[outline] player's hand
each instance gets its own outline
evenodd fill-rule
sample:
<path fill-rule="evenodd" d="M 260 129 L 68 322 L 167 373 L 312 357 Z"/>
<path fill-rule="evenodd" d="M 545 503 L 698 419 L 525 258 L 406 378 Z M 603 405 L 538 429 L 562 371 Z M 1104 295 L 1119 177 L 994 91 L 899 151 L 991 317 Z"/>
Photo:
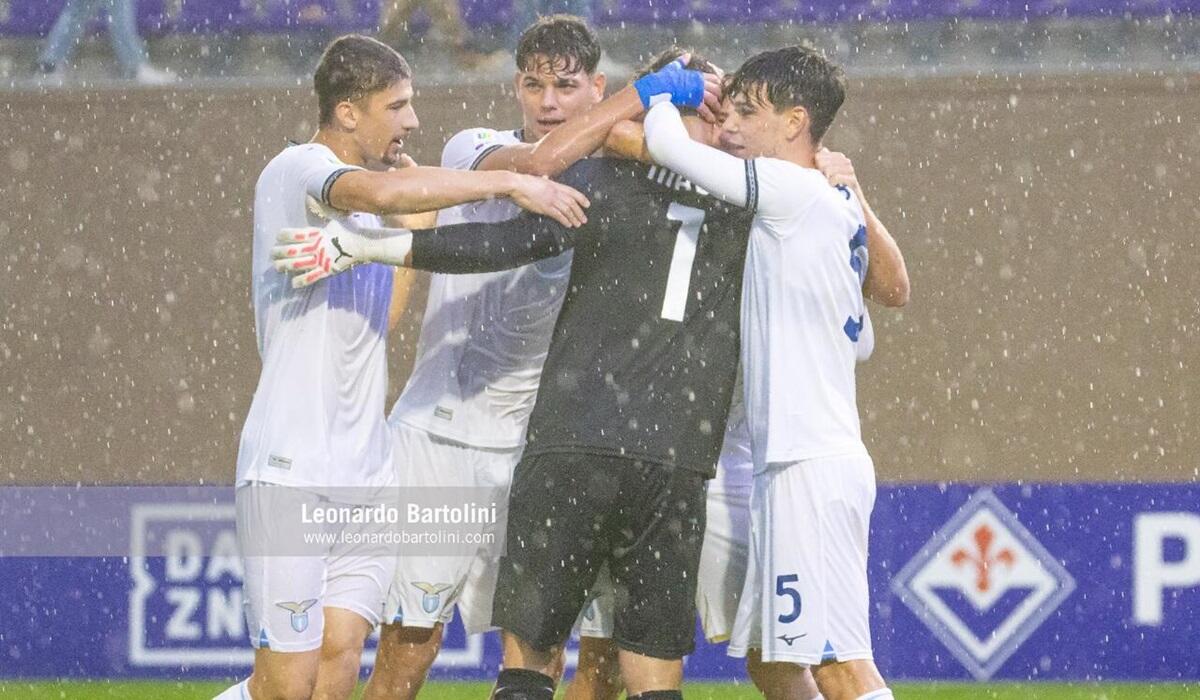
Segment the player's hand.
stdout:
<path fill-rule="evenodd" d="M 360 248 L 360 236 L 336 221 L 331 221 L 323 228 L 283 228 L 277 236 L 277 244 L 271 249 L 276 271 L 293 275 L 292 284 L 293 288 L 302 288 L 343 271 L 361 262 L 366 262 L 357 252 Z"/>
<path fill-rule="evenodd" d="M 723 95 L 723 81 L 721 76 L 703 72 L 704 84 L 704 91 L 703 102 L 697 109 L 699 116 L 708 123 L 716 124 L 720 123 L 721 106 Z"/>
<path fill-rule="evenodd" d="M 568 228 L 582 226 L 587 220 L 584 209 L 591 204 L 584 195 L 573 188 L 542 177 L 516 174 L 516 183 L 510 196 L 513 201 L 526 210 L 552 218 Z"/>
<path fill-rule="evenodd" d="M 831 151 L 827 148 L 821 148 L 816 155 L 816 165 L 819 171 L 826 177 L 830 184 L 836 187 L 845 187 L 853 191 L 860 201 L 863 199 L 859 183 L 857 179 L 852 161 L 844 153 Z"/>
<path fill-rule="evenodd" d="M 634 86 L 644 107 L 648 110 L 652 105 L 668 100 L 677 106 L 698 109 L 705 105 L 708 85 L 703 73 L 683 68 L 690 59 L 690 54 L 684 54 L 658 71 L 645 76 L 634 82 Z"/>

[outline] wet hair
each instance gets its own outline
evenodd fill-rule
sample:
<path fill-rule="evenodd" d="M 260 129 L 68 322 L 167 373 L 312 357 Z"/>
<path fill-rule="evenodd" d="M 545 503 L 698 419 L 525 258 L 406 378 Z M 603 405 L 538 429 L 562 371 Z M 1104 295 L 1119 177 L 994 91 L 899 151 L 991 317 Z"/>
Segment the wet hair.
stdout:
<path fill-rule="evenodd" d="M 647 63 L 638 69 L 633 76 L 633 81 L 662 69 L 685 53 L 690 53 L 690 59 L 684 68 L 717 75 L 719 72 L 715 65 L 698 53 L 690 49 L 674 46 L 659 53 Z M 695 110 L 687 107 L 680 107 L 679 112 L 684 115 L 695 115 L 699 113 Z"/>
<path fill-rule="evenodd" d="M 590 75 L 595 73 L 601 54 L 601 48 L 595 32 L 580 17 L 562 14 L 541 17 L 523 32 L 518 42 L 515 58 L 518 71 L 548 70 L 552 72 L 576 73 L 582 70 Z"/>
<path fill-rule="evenodd" d="M 845 76 L 841 69 L 813 48 L 793 46 L 756 54 L 746 61 L 726 82 L 724 93 L 728 97 L 743 96 L 759 105 L 772 107 L 778 112 L 800 106 L 805 108 L 810 118 L 810 135 L 814 143 L 819 143 L 833 121 L 845 98 L 846 89 Z"/>
<path fill-rule="evenodd" d="M 389 87 L 399 81 L 411 78 L 412 72 L 408 63 L 398 52 L 380 41 L 361 35 L 346 35 L 336 39 L 329 44 L 323 53 L 314 75 L 314 87 L 318 100 L 320 124 L 325 125 L 332 121 L 336 106 L 343 101 L 355 101 Z"/>

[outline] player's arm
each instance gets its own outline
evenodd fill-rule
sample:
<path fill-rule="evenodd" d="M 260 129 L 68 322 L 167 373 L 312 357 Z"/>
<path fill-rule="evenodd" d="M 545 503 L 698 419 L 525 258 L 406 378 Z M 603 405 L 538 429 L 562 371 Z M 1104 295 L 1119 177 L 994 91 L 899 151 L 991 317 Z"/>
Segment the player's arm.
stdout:
<path fill-rule="evenodd" d="M 429 211 L 474 201 L 506 197 L 526 210 L 552 217 L 567 226 L 579 226 L 586 220 L 583 210 L 588 204 L 587 198 L 574 189 L 546 179 L 504 171 L 470 172 L 428 167 L 408 167 L 387 172 L 378 172 L 355 169 L 342 170 L 326 185 L 323 200 L 332 207 L 344 211 L 357 211 L 386 215 Z"/>
<path fill-rule="evenodd" d="M 855 173 L 852 161 L 844 154 L 824 148 L 816 154 L 817 167 L 833 185 L 846 187 L 853 191 L 863 209 L 868 237 L 868 254 L 870 262 L 863 288 L 865 296 L 875 302 L 890 307 L 902 307 L 908 302 L 910 294 L 909 280 L 903 255 L 897 243 L 886 227 L 873 211 L 866 199 Z"/>
<path fill-rule="evenodd" d="M 407 311 L 412 295 L 413 289 L 416 285 L 420 272 L 403 267 L 393 267 L 393 273 L 392 294 L 389 307 L 388 326 L 389 331 L 395 329 Z"/>
<path fill-rule="evenodd" d="M 496 223 L 469 222 L 420 230 L 385 228 L 351 227 L 335 220 L 320 228 L 285 228 L 280 233 L 273 251 L 276 270 L 294 275 L 293 287 L 304 287 L 363 262 L 376 262 L 440 273 L 457 274 L 487 272 L 510 269 L 561 254 L 574 245 L 574 231 L 547 217 L 524 214 L 516 218 Z"/>
<path fill-rule="evenodd" d="M 582 114 L 568 120 L 534 144 L 516 144 L 494 149 L 477 163 L 476 168 L 484 170 L 499 169 L 553 177 L 563 172 L 575 162 L 590 155 L 605 145 L 613 127 L 641 115 L 649 106 L 661 100 L 698 109 L 710 117 L 719 103 L 720 85 L 718 76 L 680 68 L 686 63 L 686 56 L 683 63 L 676 61 L 658 72 L 645 76 L 612 95 Z"/>
<path fill-rule="evenodd" d="M 606 153 L 615 157 L 639 161 L 645 163 L 651 163 L 652 159 L 646 145 L 642 122 L 631 120 L 627 120 L 618 123 L 611 129 L 606 139 L 604 146 Z"/>
<path fill-rule="evenodd" d="M 742 159 L 691 139 L 676 108 L 669 104 L 660 104 L 652 108 L 643 121 L 647 148 L 655 162 L 687 178 L 713 195 L 735 206 L 748 208 L 765 217 L 790 216 L 803 207 L 817 194 L 817 188 L 828 187 L 820 178 L 803 176 L 805 169 L 793 163 L 773 158 Z"/>
<path fill-rule="evenodd" d="M 416 285 L 419 275 L 417 271 L 403 267 L 394 267 L 392 293 L 389 309 L 389 317 L 388 326 L 389 330 L 395 329 L 406 312 L 410 302 L 413 289 Z M 437 211 L 431 211 L 414 214 L 395 215 L 384 218 L 385 225 L 389 227 L 409 229 L 436 227 Z"/>
<path fill-rule="evenodd" d="M 481 170 L 505 170 L 551 177 L 557 176 L 577 161 L 590 155 L 605 145 L 609 132 L 615 124 L 631 119 L 641 114 L 645 108 L 634 86 L 628 86 L 594 106 L 586 112 L 566 121 L 536 143 L 507 145 L 494 150 L 480 160 L 476 167 Z"/>
<path fill-rule="evenodd" d="M 676 108 L 669 104 L 658 104 L 650 110 L 644 121 L 646 147 L 654 162 L 678 173 L 722 200 L 741 207 L 753 206 L 749 191 L 749 171 L 754 161 L 746 161 L 691 139 Z"/>

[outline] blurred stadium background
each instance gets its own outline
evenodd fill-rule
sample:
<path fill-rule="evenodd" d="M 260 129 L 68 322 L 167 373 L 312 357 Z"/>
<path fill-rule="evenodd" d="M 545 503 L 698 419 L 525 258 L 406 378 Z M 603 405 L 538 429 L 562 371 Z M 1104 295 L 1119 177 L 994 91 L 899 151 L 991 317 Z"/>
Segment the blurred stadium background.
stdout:
<path fill-rule="evenodd" d="M 1200 219 L 1200 3 L 1193 0 L 596 0 L 590 10 L 604 42 L 610 85 L 668 43 L 693 46 L 730 68 L 760 49 L 808 40 L 836 57 L 852 79 L 848 102 L 826 143 L 851 155 L 877 211 L 898 237 L 912 277 L 913 301 L 900 312 L 876 312 L 877 353 L 859 372 L 864 430 L 881 482 L 873 529 L 873 625 L 879 664 L 904 697 L 1200 697 L 1200 381 L 1200 250 L 1195 239 Z M 379 29 L 379 6 L 374 0 L 140 0 L 136 15 L 151 56 L 175 81 L 154 86 L 115 77 L 108 43 L 94 30 L 69 69 L 48 75 L 35 69 L 38 45 L 64 5 L 63 0 L 0 0 L 0 265 L 0 684 L 0 697 L 207 697 L 220 688 L 192 682 L 244 675 L 249 653 L 240 617 L 240 573 L 219 547 L 233 514 L 183 538 L 175 558 L 32 556 L 13 533 L 71 523 L 72 494 L 93 486 L 124 509 L 108 524 L 119 540 L 188 528 L 168 517 L 131 517 L 142 499 L 179 502 L 178 510 L 229 499 L 237 438 L 258 372 L 248 287 L 252 189 L 259 170 L 288 138 L 306 140 L 316 128 L 308 78 L 322 46 L 337 33 Z M 520 123 L 510 90 L 512 1 L 462 0 L 471 60 L 419 15 L 402 50 L 415 68 L 421 129 L 409 143 L 419 163 L 436 163 L 444 140 L 463 127 Z M 739 668 L 716 647 L 702 646 L 686 667 L 697 697 L 753 697 Z M 494 638 L 467 639 L 455 629 L 434 672 L 439 679 L 489 679 L 500 657 Z M 423 303 L 409 310 L 392 347 L 392 396 L 404 385 Z M 441 684 L 425 692 L 428 697 L 480 696 L 479 687 Z"/>

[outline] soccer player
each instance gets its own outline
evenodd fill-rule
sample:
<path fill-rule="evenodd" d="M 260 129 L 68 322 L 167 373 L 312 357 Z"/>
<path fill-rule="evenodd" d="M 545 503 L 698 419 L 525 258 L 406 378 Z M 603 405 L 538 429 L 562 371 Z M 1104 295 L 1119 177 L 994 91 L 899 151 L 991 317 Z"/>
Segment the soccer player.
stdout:
<path fill-rule="evenodd" d="M 593 193 L 588 223 L 576 233 L 527 219 L 483 226 L 463 224 L 407 235 L 404 244 L 384 252 L 378 243 L 337 225 L 299 234 L 298 243 L 281 245 L 282 267 L 295 270 L 314 264 L 323 275 L 337 268 L 323 263 L 339 248 L 358 256 L 449 272 L 469 272 L 522 263 L 574 247 L 574 262 L 528 428 L 526 448 L 514 475 L 508 521 L 508 548 L 500 569 L 492 622 L 504 630 L 505 662 L 494 693 L 497 698 L 552 698 L 557 655 L 602 566 L 608 565 L 616 591 L 615 633 L 624 683 L 632 697 L 679 697 L 683 655 L 692 651 L 696 570 L 704 523 L 704 479 L 713 472 L 736 372 L 738 298 L 751 213 L 710 198 L 670 171 L 628 161 L 588 158 L 569 169 L 562 178 Z M 693 116 L 688 127 L 702 133 L 713 128 Z M 644 105 L 657 92 L 635 88 Z"/>
<path fill-rule="evenodd" d="M 396 445 L 394 460 L 398 483 L 404 487 L 475 487 L 495 489 L 498 503 L 505 504 L 512 472 L 520 456 L 545 357 L 569 275 L 570 253 L 516 269 L 474 275 L 433 275 L 412 375 L 388 418 Z M 554 176 L 604 144 L 611 124 L 645 110 L 632 89 L 597 108 L 604 95 L 605 75 L 596 71 L 602 50 L 594 33 L 580 18 L 556 15 L 539 19 L 523 33 L 517 47 L 514 87 L 524 117 L 519 130 L 468 129 L 452 137 L 443 151 L 442 166 L 468 171 L 506 170 Z M 419 691 L 440 647 L 442 632 L 457 606 L 468 634 L 489 630 L 498 559 L 483 547 L 477 556 L 400 557 L 388 601 L 376 664 L 366 690 L 366 698 L 413 698 Z M 438 223 L 493 222 L 514 218 L 520 209 L 501 199 L 443 209 Z"/>
<path fill-rule="evenodd" d="M 219 698 L 269 698 L 348 697 L 356 682 L 363 642 L 380 617 L 394 559 L 355 546 L 331 545 L 318 556 L 295 556 L 272 550 L 281 533 L 301 527 L 272 508 L 282 502 L 315 509 L 334 504 L 353 506 L 369 503 L 380 488 L 392 485 L 391 442 L 383 414 L 386 385 L 385 336 L 393 269 L 379 265 L 361 266 L 349 274 L 300 291 L 272 266 L 271 249 L 280 227 L 311 225 L 327 219 L 378 226 L 378 216 L 420 211 L 501 196 L 571 226 L 583 223 L 586 200 L 576 190 L 539 178 L 509 173 L 458 173 L 436 168 L 403 167 L 402 139 L 417 126 L 410 68 L 398 53 L 373 39 L 348 35 L 329 44 L 313 77 L 319 106 L 319 128 L 312 142 L 287 148 L 265 167 L 256 185 L 253 260 L 253 293 L 262 373 L 241 435 L 236 476 L 239 537 L 244 555 L 246 618 L 255 655 L 253 676 L 222 693 Z"/>
<path fill-rule="evenodd" d="M 867 234 L 862 208 L 848 188 L 830 189 L 815 166 L 821 139 L 844 100 L 844 79 L 839 69 L 811 49 L 792 47 L 751 57 L 726 85 L 732 109 L 723 123 L 721 142 L 726 152 L 692 141 L 673 106 L 659 105 L 645 117 L 647 147 L 655 160 L 680 172 L 722 199 L 755 211 L 747 260 L 741 319 L 743 372 L 755 475 L 751 510 L 753 547 L 729 653 L 756 659 L 762 679 L 783 681 L 809 667 L 823 695 L 830 700 L 891 698 L 891 694 L 872 661 L 866 571 L 868 528 L 875 493 L 874 468 L 862 441 L 855 397 L 855 366 L 866 325 L 862 287 L 867 268 Z"/>
<path fill-rule="evenodd" d="M 746 573 L 750 535 L 749 503 L 753 479 L 750 439 L 740 395 L 735 395 L 715 476 L 707 485 L 707 521 L 698 576 L 697 607 L 705 636 L 714 643 L 730 640 Z M 907 302 L 908 280 L 902 256 L 891 234 L 866 203 L 849 157 L 823 148 L 816 155 L 816 166 L 831 185 L 851 188 L 862 203 L 866 220 L 871 264 L 863 283 L 864 295 L 883 306 L 902 306 Z M 615 650 L 609 642 L 612 632 L 612 594 L 602 590 L 598 598 L 592 601 L 579 628 L 586 645 L 581 645 L 580 663 L 570 690 L 584 684 L 588 698 L 616 698 L 620 690 L 619 673 L 615 667 Z M 769 699 L 811 700 L 820 694 L 808 671 L 780 678 L 753 660 L 747 665 L 750 676 Z M 679 55 L 678 49 L 665 52 L 640 73 L 656 70 Z M 629 129 L 625 139 L 641 141 L 640 128 Z"/>

